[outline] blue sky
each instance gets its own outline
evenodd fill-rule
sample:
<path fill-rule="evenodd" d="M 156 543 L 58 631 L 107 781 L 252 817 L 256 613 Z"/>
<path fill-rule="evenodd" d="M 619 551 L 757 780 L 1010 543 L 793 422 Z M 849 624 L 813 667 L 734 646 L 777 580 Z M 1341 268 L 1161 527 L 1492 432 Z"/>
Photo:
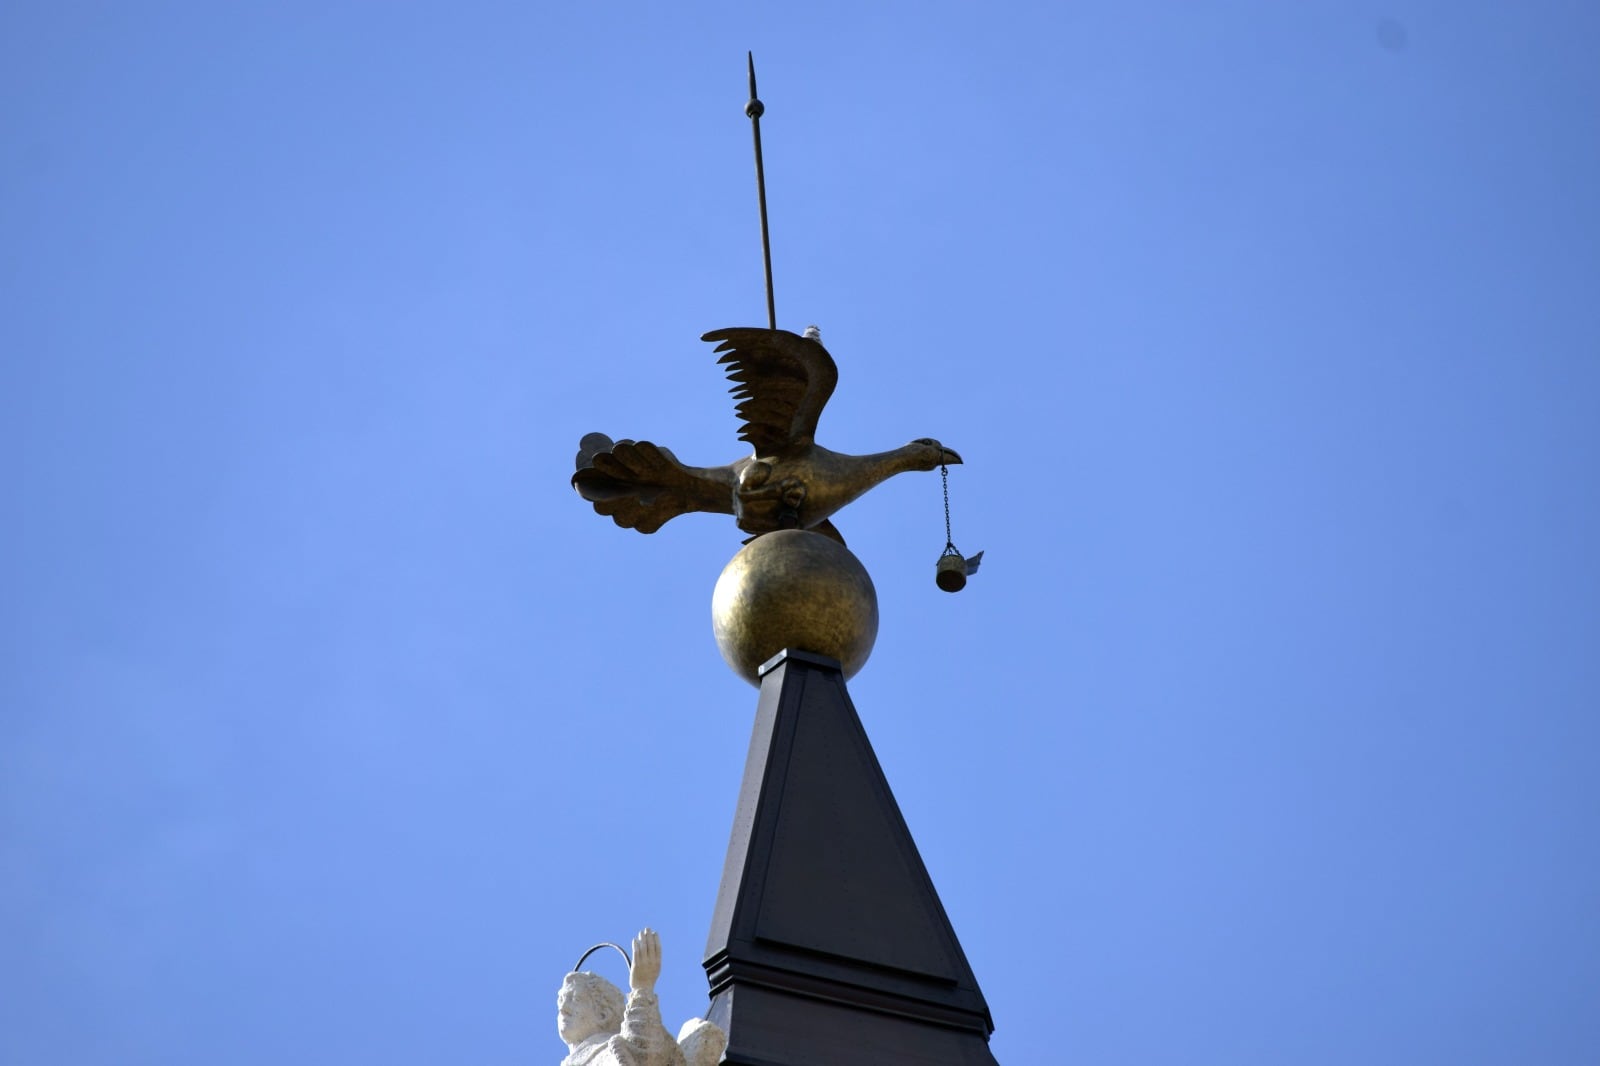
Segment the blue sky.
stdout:
<path fill-rule="evenodd" d="M 645 538 L 596 517 L 566 483 L 583 432 L 650 439 L 701 465 L 737 458 L 734 416 L 702 331 L 765 322 L 742 64 L 759 61 L 780 325 L 819 324 L 842 374 L 819 439 L 857 453 L 934 435 L 965 455 L 950 484 L 956 542 L 986 565 L 958 597 L 932 584 L 943 532 L 937 477 L 906 474 L 840 514 L 837 523 L 878 584 L 881 637 L 851 692 L 995 1015 L 1002 1063 L 1587 1065 L 1600 1060 L 1600 249 L 1600 8 L 1582 3 L 1305 2 L 795 5 L 10 3 L 0 15 L 0 531 L 0 1062 L 19 1065 L 557 1062 L 553 992 L 584 947 L 653 924 L 664 941 L 669 1025 L 705 1008 L 700 962 L 755 703 L 711 642 L 709 593 L 741 537 L 728 519 L 690 515 Z"/>

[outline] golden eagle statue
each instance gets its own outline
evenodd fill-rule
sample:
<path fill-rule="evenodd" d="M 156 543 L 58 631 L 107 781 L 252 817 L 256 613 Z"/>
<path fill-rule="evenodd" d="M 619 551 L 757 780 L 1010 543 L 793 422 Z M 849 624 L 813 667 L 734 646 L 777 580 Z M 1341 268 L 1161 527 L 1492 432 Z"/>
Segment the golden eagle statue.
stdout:
<path fill-rule="evenodd" d="M 889 451 L 866 455 L 838 454 L 814 442 L 818 420 L 837 383 L 837 368 L 814 325 L 803 336 L 779 329 L 736 327 L 704 333 L 704 341 L 718 342 L 719 363 L 725 365 L 742 428 L 738 436 L 752 447 L 753 454 L 718 468 L 683 465 L 668 449 L 646 441 L 615 440 L 596 432 L 582 437 L 571 484 L 600 514 L 610 516 L 617 525 L 650 534 L 676 516 L 695 511 L 733 515 L 739 528 L 753 536 L 794 527 L 824 534 L 844 544 L 830 516 L 888 478 L 905 471 L 928 471 L 963 462 L 959 455 L 927 437 Z"/>

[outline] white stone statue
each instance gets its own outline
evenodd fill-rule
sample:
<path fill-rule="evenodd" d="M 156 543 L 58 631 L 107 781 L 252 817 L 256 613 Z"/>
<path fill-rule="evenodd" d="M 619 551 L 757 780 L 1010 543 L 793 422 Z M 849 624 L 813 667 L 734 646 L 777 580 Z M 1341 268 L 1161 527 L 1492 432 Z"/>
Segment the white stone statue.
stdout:
<path fill-rule="evenodd" d="M 570 1049 L 561 1066 L 713 1066 L 722 1059 L 727 1037 L 717 1025 L 698 1017 L 685 1023 L 676 1042 L 662 1024 L 654 987 L 662 966 L 659 935 L 647 928 L 634 937 L 629 976 L 630 991 L 626 999 L 615 985 L 593 972 L 569 972 L 558 995 L 558 1032 Z"/>

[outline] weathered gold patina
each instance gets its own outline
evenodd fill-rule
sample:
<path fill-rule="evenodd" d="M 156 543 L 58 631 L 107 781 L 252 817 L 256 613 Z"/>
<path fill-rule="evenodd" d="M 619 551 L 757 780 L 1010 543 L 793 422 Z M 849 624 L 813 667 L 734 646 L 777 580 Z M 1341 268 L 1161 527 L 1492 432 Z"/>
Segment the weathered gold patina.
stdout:
<path fill-rule="evenodd" d="M 866 662 L 875 641 L 879 621 L 876 592 L 865 568 L 846 547 L 827 537 L 811 531 L 782 530 L 755 538 L 730 561 L 718 581 L 712 599 L 713 626 L 719 649 L 734 673 L 759 686 L 759 667 L 783 649 L 799 649 L 839 660 L 846 680 L 854 676 Z"/>
<path fill-rule="evenodd" d="M 725 466 L 708 468 L 685 466 L 667 449 L 646 441 L 615 440 L 596 432 L 582 438 L 571 483 L 581 496 L 620 526 L 651 534 L 677 515 L 697 511 L 734 515 L 738 528 L 755 536 L 783 529 L 808 529 L 844 543 L 830 516 L 894 474 L 910 471 L 930 471 L 962 462 L 960 455 L 927 437 L 890 451 L 866 455 L 840 454 L 814 443 L 818 419 L 837 382 L 837 368 L 813 326 L 803 337 L 785 330 L 748 327 L 710 331 L 702 339 L 721 342 L 716 350 L 727 367 L 741 427 L 740 438 L 751 445 L 754 453 Z"/>

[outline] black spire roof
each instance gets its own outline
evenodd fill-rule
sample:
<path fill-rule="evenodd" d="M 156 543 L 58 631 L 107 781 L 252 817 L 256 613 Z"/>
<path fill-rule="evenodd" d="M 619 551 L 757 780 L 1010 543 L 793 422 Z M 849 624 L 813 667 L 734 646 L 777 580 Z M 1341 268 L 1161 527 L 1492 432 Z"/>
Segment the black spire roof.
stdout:
<path fill-rule="evenodd" d="M 849 697 L 838 661 L 790 649 L 764 665 L 756 721 L 705 959 L 713 999 L 709 1016 L 729 1034 L 726 1062 L 732 1066 L 997 1066 L 987 1044 L 993 1025 L 988 1008 Z"/>

